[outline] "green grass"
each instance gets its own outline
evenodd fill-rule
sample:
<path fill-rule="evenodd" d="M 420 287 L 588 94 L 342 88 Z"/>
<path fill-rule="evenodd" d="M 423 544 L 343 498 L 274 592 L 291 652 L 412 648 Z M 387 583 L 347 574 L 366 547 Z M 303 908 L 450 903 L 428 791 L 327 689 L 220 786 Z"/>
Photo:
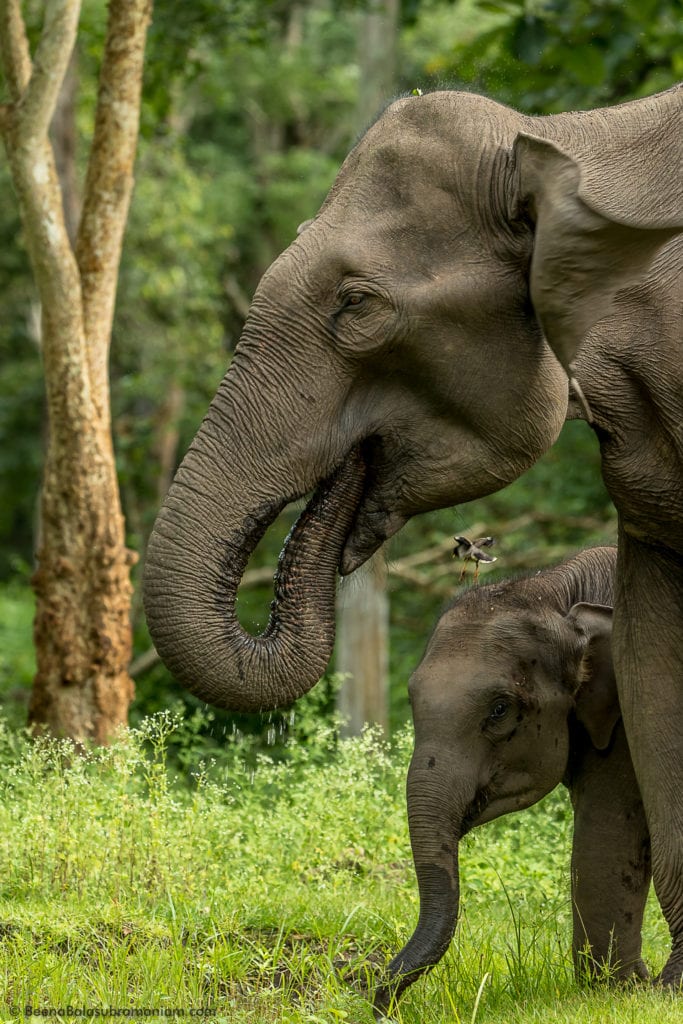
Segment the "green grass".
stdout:
<path fill-rule="evenodd" d="M 374 733 L 338 744 L 331 730 L 322 730 L 306 745 L 293 745 L 285 762 L 274 763 L 260 754 L 254 769 L 244 746 L 233 746 L 218 762 L 199 766 L 192 777 L 177 779 L 166 761 L 175 726 L 170 716 L 159 716 L 110 747 L 76 758 L 66 744 L 30 744 L 6 727 L 0 731 L 0 1020 L 22 1020 L 21 1008 L 114 1008 L 210 1010 L 212 1019 L 236 1024 L 372 1023 L 371 1005 L 358 992 L 358 979 L 369 979 L 410 935 L 418 911 L 402 790 L 411 745 L 407 730 L 389 750 Z M 405 995 L 393 1017 L 404 1024 L 637 1021 L 644 1024 L 681 1021 L 681 1001 L 649 990 L 579 989 L 573 979 L 569 955 L 571 915 L 568 894 L 569 810 L 561 790 L 531 811 L 486 825 L 464 843 L 461 861 L 463 909 L 456 940 L 444 962 Z M 667 949 L 666 931 L 653 903 L 647 922 L 646 957 L 659 969 Z"/>

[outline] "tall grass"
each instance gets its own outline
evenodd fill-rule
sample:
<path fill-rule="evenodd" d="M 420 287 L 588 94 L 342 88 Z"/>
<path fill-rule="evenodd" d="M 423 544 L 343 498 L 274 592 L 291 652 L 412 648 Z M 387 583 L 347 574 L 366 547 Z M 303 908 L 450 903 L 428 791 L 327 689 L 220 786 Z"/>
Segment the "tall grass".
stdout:
<path fill-rule="evenodd" d="M 406 729 L 389 748 L 373 730 L 358 739 L 339 742 L 331 729 L 320 729 L 306 745 L 292 744 L 284 761 L 257 755 L 244 744 L 229 744 L 224 755 L 181 776 L 167 758 L 184 733 L 182 723 L 161 714 L 108 747 L 77 757 L 67 743 L 29 742 L 5 726 L 0 728 L 0 1018 L 20 1021 L 26 1007 L 47 1012 L 51 1008 L 193 1011 L 219 1021 L 306 1024 L 373 1021 L 362 987 L 410 935 L 417 916 L 417 898 L 407 832 L 403 790 L 411 739 Z M 465 842 L 461 858 L 463 907 L 456 941 L 441 965 L 409 991 L 393 1015 L 402 1024 L 487 1021 L 680 1021 L 682 1005 L 662 994 L 604 989 L 590 995 L 575 987 L 569 957 L 571 918 L 568 887 L 570 824 L 567 802 L 559 791 L 531 811 L 487 825 Z M 666 947 L 663 925 L 654 911 L 648 921 L 648 953 L 660 966 Z"/>

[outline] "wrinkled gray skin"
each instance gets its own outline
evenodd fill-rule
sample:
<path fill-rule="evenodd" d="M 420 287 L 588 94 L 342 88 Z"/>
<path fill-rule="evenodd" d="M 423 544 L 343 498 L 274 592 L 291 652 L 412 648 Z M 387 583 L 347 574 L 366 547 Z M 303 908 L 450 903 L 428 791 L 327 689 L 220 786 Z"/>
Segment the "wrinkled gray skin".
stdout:
<path fill-rule="evenodd" d="M 678 985 L 683 970 L 683 435 L 681 172 L 683 88 L 610 109 L 530 118 L 475 95 L 442 91 L 393 103 L 351 152 L 319 214 L 263 276 L 233 361 L 169 491 L 148 547 L 144 602 L 154 642 L 171 671 L 200 697 L 223 707 L 248 710 L 288 704 L 312 686 L 325 668 L 333 644 L 336 571 L 352 572 L 415 513 L 460 503 L 497 490 L 524 472 L 555 440 L 568 410 L 568 374 L 581 386 L 601 446 L 603 475 L 621 519 L 612 635 L 621 710 L 650 827 L 655 889 L 672 934 L 672 951 L 661 978 Z M 235 594 L 250 552 L 284 503 L 316 490 L 281 560 L 270 624 L 259 638 L 246 635 L 235 617 Z"/>
<path fill-rule="evenodd" d="M 606 967 L 619 979 L 649 976 L 641 957 L 641 925 L 651 875 L 649 833 L 621 719 L 610 649 L 615 547 L 586 550 L 559 566 L 528 578 L 468 590 L 442 615 L 409 685 L 415 730 L 415 745 L 408 776 L 408 811 L 420 897 L 419 923 L 411 939 L 389 966 L 393 981 L 377 992 L 375 1002 L 378 1013 L 444 954 L 453 935 L 458 911 L 458 841 L 474 827 L 537 802 L 562 780 L 570 789 L 574 811 L 572 890 L 574 909 L 573 955 L 578 974 L 590 976 Z"/>

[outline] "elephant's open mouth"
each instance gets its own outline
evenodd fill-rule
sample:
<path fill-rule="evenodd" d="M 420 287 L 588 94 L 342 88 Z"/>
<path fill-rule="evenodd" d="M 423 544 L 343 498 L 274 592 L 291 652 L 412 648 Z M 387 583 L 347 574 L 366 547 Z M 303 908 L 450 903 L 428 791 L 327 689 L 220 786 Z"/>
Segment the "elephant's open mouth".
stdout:
<path fill-rule="evenodd" d="M 318 485 L 284 541 L 274 578 L 274 595 L 269 622 L 261 637 L 265 638 L 272 634 L 279 605 L 288 595 L 295 580 L 300 580 L 302 555 L 311 547 L 323 545 L 325 536 L 329 537 L 327 554 L 336 550 L 338 556 L 334 569 L 347 576 L 370 558 L 388 537 L 399 530 L 406 519 L 392 513 L 376 500 L 378 449 L 382 447 L 379 439 L 371 437 L 351 448 L 333 471 Z M 233 606 L 248 559 L 254 551 L 268 528 L 286 505 L 296 499 L 296 495 L 254 508 L 244 519 L 240 530 L 224 541 L 219 585 L 216 592 L 215 606 L 224 612 Z M 345 524 L 345 536 L 341 535 L 341 522 Z"/>
<path fill-rule="evenodd" d="M 283 545 L 275 575 L 275 602 L 278 601 L 290 578 L 297 568 L 299 548 L 306 545 L 312 536 L 323 536 L 329 532 L 331 549 L 337 551 L 337 560 L 335 568 L 339 568 L 345 550 L 344 543 L 355 530 L 358 515 L 363 503 L 368 469 L 363 446 L 357 446 L 348 452 L 339 466 L 319 484 L 308 503 L 294 524 Z M 339 529 L 340 519 L 347 523 L 344 537 Z"/>
<path fill-rule="evenodd" d="M 382 438 L 372 435 L 360 445 L 359 455 L 363 462 L 365 474 L 363 492 L 341 555 L 339 570 L 342 575 L 349 575 L 358 568 L 374 554 L 388 538 L 398 532 L 405 523 L 407 517 L 388 507 L 381 483 L 381 466 L 384 453 Z"/>
<path fill-rule="evenodd" d="M 274 593 L 269 621 L 259 639 L 265 639 L 272 635 L 278 620 L 278 609 L 291 595 L 293 588 L 302 581 L 302 563 L 306 558 L 307 552 L 314 547 L 324 550 L 327 555 L 336 549 L 337 559 L 334 568 L 338 568 L 344 542 L 354 527 L 356 515 L 363 500 L 366 465 L 360 445 L 350 451 L 332 473 L 320 482 L 284 540 L 274 577 Z M 225 540 L 220 583 L 216 593 L 216 607 L 224 613 L 233 607 L 249 556 L 253 553 L 268 528 L 291 499 L 286 498 L 275 502 L 269 502 L 254 510 L 244 519 L 241 529 L 232 537 Z M 345 534 L 341 535 L 339 524 L 342 518 L 346 524 Z M 326 535 L 329 547 L 325 548 Z"/>

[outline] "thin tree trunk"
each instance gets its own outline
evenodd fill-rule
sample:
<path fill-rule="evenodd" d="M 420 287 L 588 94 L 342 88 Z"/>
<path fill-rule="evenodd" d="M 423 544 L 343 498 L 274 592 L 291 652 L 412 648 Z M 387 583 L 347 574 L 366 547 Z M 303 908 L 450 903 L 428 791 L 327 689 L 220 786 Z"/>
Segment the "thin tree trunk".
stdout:
<path fill-rule="evenodd" d="M 360 86 L 358 108 L 359 129 L 363 129 L 376 117 L 383 105 L 391 99 L 395 88 L 400 0 L 369 0 L 365 13 L 362 18 L 359 39 Z"/>
<path fill-rule="evenodd" d="M 389 729 L 388 691 L 388 636 L 389 604 L 387 590 L 387 570 L 382 551 L 370 558 L 368 566 L 358 572 L 358 579 L 351 577 L 343 591 L 338 613 L 336 671 L 347 674 L 339 693 L 338 708 L 345 721 L 342 731 L 344 735 L 358 735 L 366 723 L 380 724 L 387 733 Z"/>
<path fill-rule="evenodd" d="M 339 709 L 346 721 L 344 732 L 348 735 L 357 735 L 365 723 L 379 723 L 387 732 L 389 727 L 388 684 L 389 602 L 387 591 L 387 573 L 383 555 L 380 551 L 370 560 L 369 569 L 357 582 L 351 581 L 338 611 L 336 659 L 336 670 L 347 674 L 339 695 Z M 399 10 L 399 0 L 372 0 L 360 21 L 359 56 L 361 79 L 358 108 L 359 128 L 365 128 L 394 90 Z"/>
<path fill-rule="evenodd" d="M 160 408 L 155 427 L 155 439 L 153 445 L 153 452 L 158 462 L 157 503 L 160 506 L 166 496 L 176 471 L 178 460 L 178 449 L 180 438 L 180 419 L 185 403 L 185 390 L 177 380 L 172 380 Z"/>
<path fill-rule="evenodd" d="M 34 632 L 38 665 L 28 718 L 35 727 L 82 742 L 106 742 L 118 726 L 125 724 L 134 686 L 127 671 L 131 650 L 129 569 L 136 557 L 126 547 L 112 444 L 106 366 L 120 251 L 132 185 L 132 171 L 137 135 L 144 40 L 150 15 L 149 0 L 110 0 L 106 45 L 101 72 L 95 131 L 84 195 L 84 206 L 75 253 L 68 236 L 61 191 L 48 131 L 74 45 L 80 9 L 80 0 L 55 0 L 47 6 L 44 25 L 32 65 L 18 0 L 0 0 L 0 54 L 11 102 L 0 108 L 0 126 L 22 215 L 26 241 L 42 306 L 42 344 L 49 426 L 41 505 L 41 533 L 34 584 L 37 600 Z"/>
<path fill-rule="evenodd" d="M 69 62 L 58 98 L 51 126 L 50 133 L 58 178 L 60 184 L 66 231 L 72 246 L 74 246 L 81 214 L 81 197 L 78 179 L 76 157 L 77 138 L 76 119 L 76 105 L 78 89 L 78 66 L 75 48 Z"/>

